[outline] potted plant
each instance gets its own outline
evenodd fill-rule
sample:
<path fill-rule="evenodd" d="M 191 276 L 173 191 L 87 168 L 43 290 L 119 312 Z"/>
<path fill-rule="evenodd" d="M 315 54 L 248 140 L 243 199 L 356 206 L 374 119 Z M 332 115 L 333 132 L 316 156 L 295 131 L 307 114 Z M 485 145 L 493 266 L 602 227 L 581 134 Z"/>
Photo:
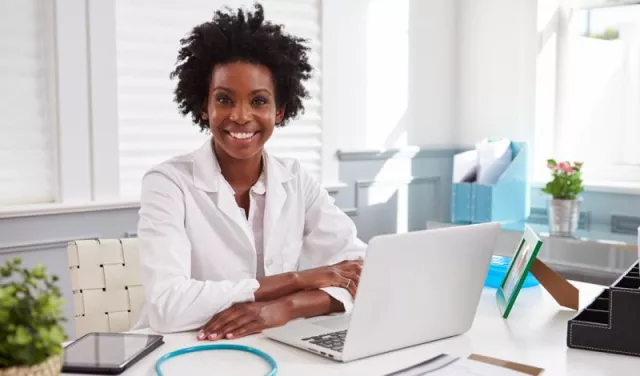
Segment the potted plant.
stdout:
<path fill-rule="evenodd" d="M 549 230 L 551 235 L 562 236 L 574 236 L 578 226 L 580 203 L 580 195 L 584 190 L 581 172 L 583 162 L 557 162 L 553 159 L 548 159 L 547 165 L 551 172 L 552 178 L 541 191 L 551 195 L 552 199 L 548 201 L 548 212 Z"/>
<path fill-rule="evenodd" d="M 39 265 L 31 269 L 21 267 L 21 259 L 15 258 L 6 261 L 5 265 L 0 268 L 0 334 L 0 376 L 60 375 L 62 360 L 62 342 L 67 339 L 61 324 L 64 320 L 61 309 L 63 302 L 59 289 L 56 285 L 58 280 L 57 276 L 48 276 L 45 266 Z"/>

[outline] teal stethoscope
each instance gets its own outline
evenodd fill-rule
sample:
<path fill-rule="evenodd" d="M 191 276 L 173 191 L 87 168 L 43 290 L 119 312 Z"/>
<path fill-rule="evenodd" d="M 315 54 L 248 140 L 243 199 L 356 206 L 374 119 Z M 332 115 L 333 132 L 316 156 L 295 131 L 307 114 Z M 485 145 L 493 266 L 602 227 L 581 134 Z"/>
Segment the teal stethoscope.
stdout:
<path fill-rule="evenodd" d="M 265 376 L 276 376 L 278 368 L 276 361 L 271 356 L 260 350 L 249 346 L 229 344 L 212 344 L 210 345 L 196 346 L 184 348 L 167 353 L 157 360 L 155 367 L 156 374 L 159 376 L 164 376 L 161 370 L 161 365 L 170 359 L 185 354 L 202 351 L 215 350 L 229 350 L 242 351 L 256 355 L 264 360 L 270 365 L 271 369 Z"/>

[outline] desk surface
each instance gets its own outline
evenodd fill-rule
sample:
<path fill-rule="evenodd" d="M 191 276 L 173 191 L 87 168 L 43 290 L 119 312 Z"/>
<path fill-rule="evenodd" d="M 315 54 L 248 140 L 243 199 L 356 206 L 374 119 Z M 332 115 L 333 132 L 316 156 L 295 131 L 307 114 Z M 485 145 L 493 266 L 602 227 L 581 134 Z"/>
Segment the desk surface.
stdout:
<path fill-rule="evenodd" d="M 476 353 L 545 368 L 545 375 L 579 375 L 584 376 L 619 375 L 640 367 L 640 358 L 570 349 L 566 347 L 567 321 L 576 313 L 559 307 L 546 291 L 537 287 L 522 290 L 509 319 L 502 320 L 495 302 L 495 289 L 484 289 L 473 328 L 464 335 L 344 364 L 332 361 L 270 340 L 261 335 L 257 335 L 231 342 L 253 346 L 266 352 L 276 359 L 280 368 L 278 375 L 382 375 L 421 361 L 444 352 L 460 356 Z M 269 369 L 261 360 L 249 354 L 221 351 L 188 354 L 168 361 L 163 367 L 164 375 L 169 376 L 224 374 L 243 375 L 262 375 Z M 165 335 L 165 344 L 132 367 L 123 375 L 154 375 L 153 367 L 157 358 L 171 350 L 204 343 L 195 340 L 195 332 Z M 580 304 L 585 307 L 604 287 L 575 282 L 581 293 Z"/>

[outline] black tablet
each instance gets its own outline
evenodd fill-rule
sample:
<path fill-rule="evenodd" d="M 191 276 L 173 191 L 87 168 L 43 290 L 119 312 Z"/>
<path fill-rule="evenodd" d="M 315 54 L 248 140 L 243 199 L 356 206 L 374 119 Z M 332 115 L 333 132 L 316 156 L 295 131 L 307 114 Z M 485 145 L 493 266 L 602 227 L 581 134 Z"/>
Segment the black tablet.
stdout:
<path fill-rule="evenodd" d="M 164 343 L 162 335 L 154 335 L 119 333 L 89 333 L 64 347 L 64 354 L 62 372 L 98 374 L 119 374 Z"/>

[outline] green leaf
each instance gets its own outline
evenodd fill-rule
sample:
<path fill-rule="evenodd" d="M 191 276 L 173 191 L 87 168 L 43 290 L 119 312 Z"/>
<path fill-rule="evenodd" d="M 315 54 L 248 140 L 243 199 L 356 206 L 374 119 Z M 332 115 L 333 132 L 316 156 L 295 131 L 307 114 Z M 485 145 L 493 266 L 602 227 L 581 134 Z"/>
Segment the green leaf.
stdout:
<path fill-rule="evenodd" d="M 0 322 L 1 322 L 5 323 L 10 317 L 10 311 L 7 309 L 0 307 Z"/>
<path fill-rule="evenodd" d="M 32 339 L 32 338 L 27 330 L 24 326 L 18 326 L 10 342 L 17 345 L 26 345 L 30 343 Z"/>
<path fill-rule="evenodd" d="M 57 326 L 55 326 L 51 328 L 50 333 L 50 337 L 54 344 L 60 344 L 66 340 L 66 336 L 64 332 L 61 327 Z"/>
<path fill-rule="evenodd" d="M 42 362 L 52 355 L 62 353 L 61 343 L 67 338 L 60 324 L 65 321 L 62 313 L 63 301 L 58 287 L 55 283 L 58 279 L 48 277 L 45 266 L 39 265 L 31 269 L 16 267 L 21 263 L 19 259 L 11 259 L 6 261 L 6 266 L 0 268 L 3 276 L 11 281 L 0 285 L 0 369 L 12 366 L 28 366 Z"/>
<path fill-rule="evenodd" d="M 45 278 L 46 270 L 45 266 L 40 264 L 39 264 L 32 270 L 32 274 L 33 278 L 41 280 Z"/>

